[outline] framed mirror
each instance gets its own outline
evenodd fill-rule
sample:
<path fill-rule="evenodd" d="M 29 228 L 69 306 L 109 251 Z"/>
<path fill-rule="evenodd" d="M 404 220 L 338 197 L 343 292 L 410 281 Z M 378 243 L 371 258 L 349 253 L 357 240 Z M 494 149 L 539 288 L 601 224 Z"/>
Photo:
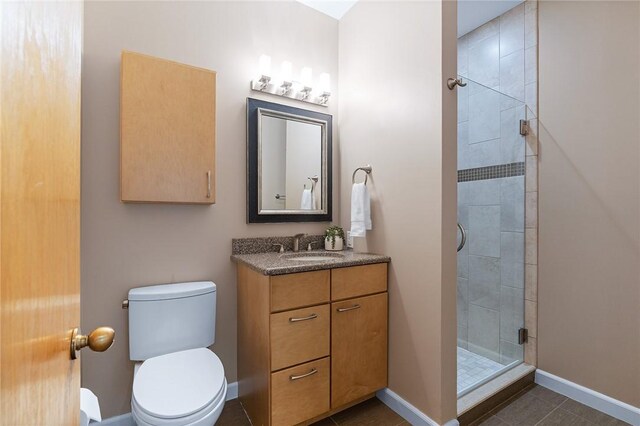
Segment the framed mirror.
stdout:
<path fill-rule="evenodd" d="M 330 222 L 332 218 L 332 116 L 330 115 L 250 98 L 247 101 L 247 198 L 247 223 L 304 222 Z"/>

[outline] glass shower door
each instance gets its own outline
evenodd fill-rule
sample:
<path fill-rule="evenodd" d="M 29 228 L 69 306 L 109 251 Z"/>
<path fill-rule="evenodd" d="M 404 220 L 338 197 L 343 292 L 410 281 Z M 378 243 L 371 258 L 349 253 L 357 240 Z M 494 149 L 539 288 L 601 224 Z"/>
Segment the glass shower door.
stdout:
<path fill-rule="evenodd" d="M 520 134 L 520 121 L 525 119 L 525 103 L 463 77 L 468 86 L 457 88 L 458 94 L 458 221 L 460 225 L 457 243 L 461 243 L 463 229 L 467 238 L 458 255 L 457 306 L 458 332 L 458 396 L 463 395 L 523 361 L 523 346 L 519 341 L 519 330 L 524 327 L 524 275 L 525 137 Z"/>

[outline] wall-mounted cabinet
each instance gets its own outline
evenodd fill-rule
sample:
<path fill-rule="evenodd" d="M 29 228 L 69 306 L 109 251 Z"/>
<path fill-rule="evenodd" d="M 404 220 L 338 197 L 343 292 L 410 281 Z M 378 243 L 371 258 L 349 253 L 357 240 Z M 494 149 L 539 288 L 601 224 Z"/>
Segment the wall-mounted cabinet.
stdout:
<path fill-rule="evenodd" d="M 122 202 L 214 204 L 215 200 L 215 142 L 216 120 L 216 72 L 136 53 L 123 51 L 121 61 L 120 148 L 121 160 L 121 198 Z"/>

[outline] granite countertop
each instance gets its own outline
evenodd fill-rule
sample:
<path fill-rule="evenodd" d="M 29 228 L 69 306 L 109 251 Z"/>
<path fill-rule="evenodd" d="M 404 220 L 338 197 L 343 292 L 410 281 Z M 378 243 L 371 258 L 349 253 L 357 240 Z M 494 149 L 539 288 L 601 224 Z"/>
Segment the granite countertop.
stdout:
<path fill-rule="evenodd" d="M 389 256 L 367 253 L 356 253 L 351 250 L 345 250 L 336 252 L 332 251 L 319 250 L 306 251 L 306 250 L 296 253 L 289 251 L 284 253 L 274 252 L 247 254 L 235 254 L 230 257 L 235 263 L 243 263 L 258 272 L 264 275 L 278 275 L 319 270 L 370 264 L 381 263 L 387 263 L 391 261 Z M 309 256 L 331 256 L 332 259 L 317 261 L 291 260 L 291 256 L 298 256 L 302 258 Z"/>

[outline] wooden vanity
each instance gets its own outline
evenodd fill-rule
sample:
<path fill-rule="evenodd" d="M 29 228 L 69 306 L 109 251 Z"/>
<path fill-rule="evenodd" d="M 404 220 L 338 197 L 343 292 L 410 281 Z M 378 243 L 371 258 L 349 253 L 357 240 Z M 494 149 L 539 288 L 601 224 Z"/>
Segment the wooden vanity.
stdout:
<path fill-rule="evenodd" d="M 238 261 L 238 370 L 239 398 L 254 426 L 309 424 L 349 407 L 373 396 L 375 392 L 387 386 L 388 306 L 387 281 L 387 262 L 267 276 Z"/>

